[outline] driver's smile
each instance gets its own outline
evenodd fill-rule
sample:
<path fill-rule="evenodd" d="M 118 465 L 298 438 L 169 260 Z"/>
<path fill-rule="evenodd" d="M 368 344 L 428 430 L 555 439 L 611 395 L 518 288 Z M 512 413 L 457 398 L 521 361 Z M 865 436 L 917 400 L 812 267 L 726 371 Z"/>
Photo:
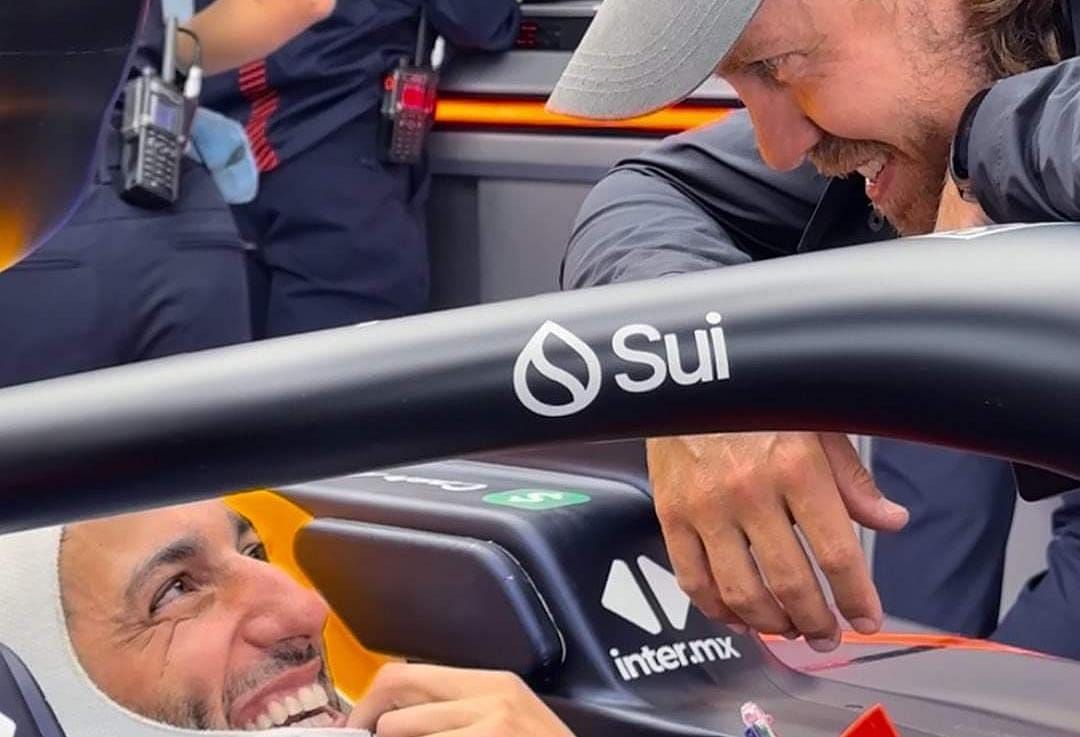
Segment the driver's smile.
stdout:
<path fill-rule="evenodd" d="M 317 727 L 338 727 L 344 725 L 345 716 L 333 706 L 327 689 L 323 684 L 328 682 L 321 658 L 316 658 L 308 663 L 285 671 L 234 699 L 227 711 L 230 727 L 248 730 L 261 730 L 284 726 Z"/>

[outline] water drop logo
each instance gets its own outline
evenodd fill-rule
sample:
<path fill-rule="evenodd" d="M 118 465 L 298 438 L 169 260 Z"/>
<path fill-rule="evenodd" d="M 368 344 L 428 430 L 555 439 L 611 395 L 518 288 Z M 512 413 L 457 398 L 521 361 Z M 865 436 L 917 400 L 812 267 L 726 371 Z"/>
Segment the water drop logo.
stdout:
<path fill-rule="evenodd" d="M 518 356 L 514 369 L 513 381 L 515 392 L 520 402 L 530 411 L 540 416 L 556 418 L 574 415 L 589 406 L 598 396 L 601 386 L 601 365 L 594 351 L 572 332 L 552 321 L 546 321 L 535 333 Z M 547 339 L 558 340 L 584 360 L 587 374 L 585 383 L 568 371 L 553 364 L 545 353 L 544 346 Z M 570 395 L 570 402 L 553 404 L 540 400 L 529 386 L 528 376 L 530 367 L 547 380 L 564 388 Z"/>

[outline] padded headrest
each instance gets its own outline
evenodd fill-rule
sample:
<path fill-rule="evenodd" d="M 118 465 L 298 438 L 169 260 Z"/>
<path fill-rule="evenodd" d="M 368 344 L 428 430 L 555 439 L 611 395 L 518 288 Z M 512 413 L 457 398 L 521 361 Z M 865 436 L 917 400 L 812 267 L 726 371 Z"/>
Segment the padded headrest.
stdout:
<path fill-rule="evenodd" d="M 60 226 L 76 204 L 88 180 L 103 120 L 114 103 L 120 81 L 124 78 L 146 0 L 21 0 L 0 4 L 0 138 L 0 271 L 20 259 Z"/>

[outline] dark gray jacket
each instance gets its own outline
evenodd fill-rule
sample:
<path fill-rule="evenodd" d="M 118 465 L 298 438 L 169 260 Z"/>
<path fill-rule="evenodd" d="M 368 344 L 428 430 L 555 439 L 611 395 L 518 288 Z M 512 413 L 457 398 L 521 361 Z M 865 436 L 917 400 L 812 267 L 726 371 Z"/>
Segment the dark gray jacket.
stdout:
<path fill-rule="evenodd" d="M 588 196 L 576 222 L 564 264 L 562 284 L 567 288 L 641 279 L 895 237 L 895 232 L 872 212 L 861 177 L 827 180 L 807 165 L 787 174 L 771 171 L 758 156 L 748 115 L 740 111 L 715 125 L 673 137 L 637 157 L 620 163 Z M 995 222 L 1080 220 L 1080 59 L 1073 60 L 1000 81 L 984 100 L 973 122 L 969 159 L 975 189 L 986 212 Z"/>
<path fill-rule="evenodd" d="M 986 213 L 996 222 L 1080 221 L 1080 57 L 1063 63 L 1006 79 L 996 84 L 976 114 L 969 147 L 969 161 L 976 192 Z"/>

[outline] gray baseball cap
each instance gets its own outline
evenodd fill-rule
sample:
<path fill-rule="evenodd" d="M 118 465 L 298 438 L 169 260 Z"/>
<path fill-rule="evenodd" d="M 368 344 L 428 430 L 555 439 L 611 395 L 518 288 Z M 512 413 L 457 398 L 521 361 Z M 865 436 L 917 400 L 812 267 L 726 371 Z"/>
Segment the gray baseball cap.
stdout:
<path fill-rule="evenodd" d="M 548 101 L 548 109 L 554 112 L 596 119 L 625 119 L 659 110 L 688 96 L 710 76 L 752 19 L 762 0 L 605 0 Z"/>

